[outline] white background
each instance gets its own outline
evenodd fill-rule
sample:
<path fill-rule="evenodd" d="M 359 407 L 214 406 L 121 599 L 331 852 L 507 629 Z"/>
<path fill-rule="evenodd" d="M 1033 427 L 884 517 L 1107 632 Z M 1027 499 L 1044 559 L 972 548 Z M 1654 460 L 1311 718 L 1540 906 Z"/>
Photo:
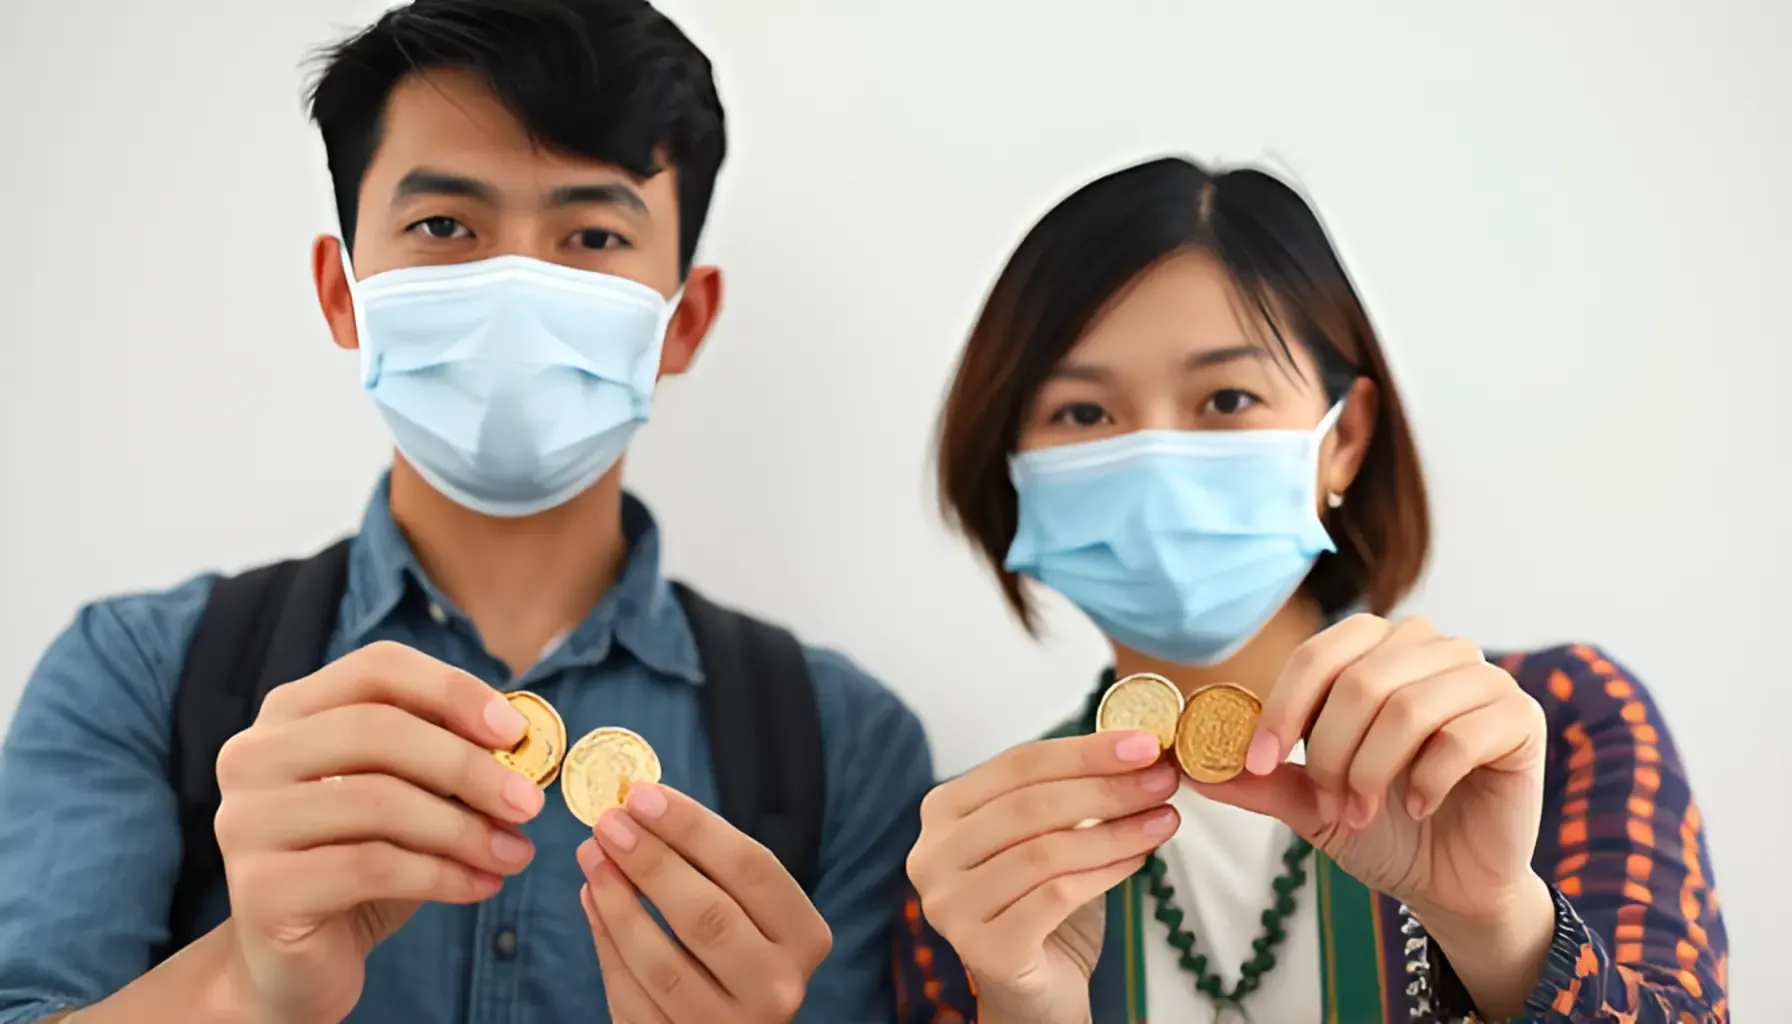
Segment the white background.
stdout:
<path fill-rule="evenodd" d="M 697 373 L 668 387 L 629 470 L 668 528 L 673 569 L 855 654 L 924 714 L 942 771 L 957 771 L 1071 710 L 1103 658 L 1092 629 L 1057 608 L 1048 644 L 1034 645 L 1005 616 L 993 584 L 934 518 L 927 446 L 936 406 L 980 297 L 1029 222 L 1087 177 L 1162 151 L 1275 161 L 1317 199 L 1394 354 L 1429 462 L 1439 530 L 1433 574 L 1415 607 L 1492 648 L 1586 639 L 1606 645 L 1649 683 L 1669 716 L 1707 813 L 1735 951 L 1738 1005 L 1768 1013 L 1769 969 L 1786 959 L 1787 715 L 1784 477 L 1789 470 L 1787 240 L 1792 234 L 1792 73 L 1776 63 L 1792 40 L 1792 6 L 1760 2 L 1507 4 L 973 0 L 867 2 L 688 0 L 667 7 L 716 58 L 733 139 L 705 255 L 728 269 L 729 304 Z M 308 550 L 352 528 L 385 456 L 381 427 L 355 389 L 355 359 L 330 346 L 309 288 L 307 245 L 333 224 L 320 154 L 298 102 L 306 49 L 370 18 L 380 6 L 354 0 L 0 1 L 0 417 L 0 720 L 44 645 L 82 599 Z"/>

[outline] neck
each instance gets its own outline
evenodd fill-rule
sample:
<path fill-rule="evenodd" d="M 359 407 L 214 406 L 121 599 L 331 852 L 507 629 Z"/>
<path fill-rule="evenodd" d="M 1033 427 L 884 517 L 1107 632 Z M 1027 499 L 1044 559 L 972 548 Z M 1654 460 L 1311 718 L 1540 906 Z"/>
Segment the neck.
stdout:
<path fill-rule="evenodd" d="M 1143 672 L 1151 672 L 1169 679 L 1186 695 L 1203 686 L 1223 682 L 1233 683 L 1247 688 L 1261 699 L 1266 698 L 1297 647 L 1318 632 L 1325 621 L 1319 606 L 1303 593 L 1296 593 L 1245 646 L 1225 661 L 1212 666 L 1194 667 L 1170 663 L 1115 645 L 1115 666 L 1118 677 Z"/>
<path fill-rule="evenodd" d="M 437 492 L 399 455 L 394 461 L 390 489 L 391 512 L 427 577 L 474 623 L 487 649 L 519 675 L 530 668 L 549 645 L 578 625 L 616 581 L 628 556 L 621 525 L 621 464 L 592 487 L 565 504 L 532 516 L 511 519 L 490 517 L 470 511 Z"/>

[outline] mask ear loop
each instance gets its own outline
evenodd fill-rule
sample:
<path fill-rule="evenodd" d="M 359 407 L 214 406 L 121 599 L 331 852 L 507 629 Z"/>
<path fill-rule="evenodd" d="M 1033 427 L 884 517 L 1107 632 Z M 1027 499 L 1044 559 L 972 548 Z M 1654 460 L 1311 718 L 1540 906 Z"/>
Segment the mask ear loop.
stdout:
<path fill-rule="evenodd" d="M 1335 559 L 1348 554 L 1347 560 L 1360 564 L 1366 563 L 1369 548 L 1355 522 L 1340 511 L 1345 503 L 1344 494 L 1328 490 L 1325 502 L 1328 511 L 1321 516 L 1321 525 L 1332 538 L 1338 549 L 1327 558 Z M 1341 416 L 1347 399 L 1340 399 L 1328 412 L 1315 429 L 1313 447 L 1313 477 L 1317 486 L 1318 460 L 1325 438 L 1329 436 Z"/>
<path fill-rule="evenodd" d="M 1324 439 L 1328 437 L 1340 418 L 1346 399 L 1340 399 L 1328 412 L 1317 428 L 1317 438 L 1314 446 L 1315 456 L 1314 472 L 1316 478 L 1318 454 L 1322 451 Z M 1344 498 L 1342 493 L 1328 489 L 1326 496 L 1326 505 L 1328 509 L 1336 510 L 1344 504 Z"/>
<path fill-rule="evenodd" d="M 645 392 L 637 395 L 633 402 L 635 415 L 645 421 L 651 414 L 652 401 L 658 378 L 657 370 L 671 325 L 682 302 L 685 288 L 682 283 L 672 296 L 663 299 L 664 304 L 658 314 L 656 331 L 657 335 L 654 347 L 653 372 L 645 383 Z"/>
<path fill-rule="evenodd" d="M 1329 436 L 1340 418 L 1347 399 L 1339 399 L 1326 413 L 1313 430 L 1309 445 L 1309 472 L 1317 491 L 1319 462 L 1325 439 Z M 1326 503 L 1329 508 L 1338 508 L 1342 503 L 1342 495 L 1328 491 L 1326 497 Z"/>
<path fill-rule="evenodd" d="M 349 294 L 357 339 L 357 348 L 361 364 L 361 382 L 364 389 L 371 390 L 379 381 L 381 360 L 371 343 L 365 313 L 365 307 L 346 241 L 338 237 L 340 262 Z"/>
<path fill-rule="evenodd" d="M 681 284 L 671 297 L 665 300 L 665 305 L 662 310 L 658 329 L 663 343 L 665 335 L 669 331 L 671 323 L 680 307 L 685 290 L 685 286 Z"/>
<path fill-rule="evenodd" d="M 1325 439 L 1331 434 L 1341 416 L 1347 399 L 1340 398 L 1326 413 L 1314 429 L 1311 442 L 1311 463 L 1310 470 L 1317 490 L 1319 461 Z M 1325 497 L 1326 508 L 1336 510 L 1344 504 L 1343 495 L 1339 492 L 1327 490 Z"/>

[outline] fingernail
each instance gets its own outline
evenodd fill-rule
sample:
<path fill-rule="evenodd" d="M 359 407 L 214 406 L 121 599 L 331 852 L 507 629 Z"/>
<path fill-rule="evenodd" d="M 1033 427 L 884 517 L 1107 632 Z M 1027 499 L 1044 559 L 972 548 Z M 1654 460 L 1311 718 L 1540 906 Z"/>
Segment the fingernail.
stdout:
<path fill-rule="evenodd" d="M 1373 817 L 1373 812 L 1368 799 L 1356 794 L 1352 794 L 1347 801 L 1344 813 L 1344 823 L 1351 829 L 1360 829 L 1369 824 Z"/>
<path fill-rule="evenodd" d="M 541 809 L 545 798 L 540 789 L 528 778 L 517 772 L 511 772 L 510 777 L 505 780 L 501 793 L 503 800 L 518 812 L 531 817 Z"/>
<path fill-rule="evenodd" d="M 1174 766 L 1166 764 L 1154 767 L 1146 771 L 1140 778 L 1141 789 L 1148 795 L 1157 796 L 1168 795 L 1177 789 L 1179 770 Z"/>
<path fill-rule="evenodd" d="M 1152 839 L 1166 838 L 1174 833 L 1179 822 L 1177 815 L 1173 811 L 1167 809 L 1161 809 L 1145 819 L 1142 825 L 1142 830 L 1145 836 Z"/>
<path fill-rule="evenodd" d="M 1420 794 L 1415 792 L 1407 794 L 1406 805 L 1409 816 L 1415 820 L 1423 819 L 1427 810 L 1425 798 Z"/>
<path fill-rule="evenodd" d="M 1130 763 L 1145 763 L 1155 759 L 1161 754 L 1161 747 L 1156 737 L 1148 733 L 1131 733 L 1117 741 L 1115 750 L 1118 756 L 1124 761 Z"/>
<path fill-rule="evenodd" d="M 1279 743 L 1274 735 L 1265 729 L 1259 729 L 1253 738 L 1246 754 L 1246 768 L 1252 775 L 1266 775 L 1274 771 L 1280 759 L 1280 750 Z"/>
<path fill-rule="evenodd" d="M 598 829 L 624 852 L 632 851 L 638 843 L 638 836 L 635 825 L 628 819 L 627 815 L 612 811 L 599 818 Z"/>
<path fill-rule="evenodd" d="M 658 786 L 650 784 L 632 787 L 625 801 L 625 805 L 631 813 L 636 813 L 648 819 L 657 819 L 666 812 L 668 805 L 667 799 Z"/>
<path fill-rule="evenodd" d="M 510 864 L 522 864 L 527 862 L 532 854 L 532 845 L 526 839 L 504 831 L 497 831 L 492 834 L 491 844 L 494 855 L 498 860 Z"/>
<path fill-rule="evenodd" d="M 514 743 L 522 738 L 527 728 L 527 722 L 523 715 L 504 698 L 500 695 L 487 705 L 484 716 L 488 724 L 501 739 L 509 743 Z"/>

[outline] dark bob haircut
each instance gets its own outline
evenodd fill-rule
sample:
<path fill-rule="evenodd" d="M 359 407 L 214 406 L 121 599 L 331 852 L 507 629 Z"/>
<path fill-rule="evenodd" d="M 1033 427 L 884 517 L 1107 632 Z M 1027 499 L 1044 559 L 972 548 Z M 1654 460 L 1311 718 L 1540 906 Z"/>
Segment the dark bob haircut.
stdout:
<path fill-rule="evenodd" d="M 1017 526 L 1017 496 L 1007 469 L 1026 411 L 1045 380 L 1111 298 L 1160 260 L 1189 250 L 1209 254 L 1227 270 L 1245 310 L 1253 310 L 1291 371 L 1298 372 L 1289 344 L 1302 344 L 1313 354 L 1329 399 L 1342 398 L 1357 377 L 1368 378 L 1379 390 L 1379 414 L 1364 460 L 1342 507 L 1330 511 L 1325 523 L 1339 549 L 1320 558 L 1306 581 L 1307 590 L 1329 614 L 1361 602 L 1378 615 L 1389 612 L 1420 578 L 1428 552 L 1430 524 L 1420 461 L 1383 353 L 1365 310 L 1315 213 L 1294 189 L 1261 169 L 1242 168 L 1213 172 L 1185 158 L 1160 158 L 1114 172 L 1078 189 L 1043 216 L 1017 247 L 984 303 L 951 386 L 939 426 L 938 471 L 942 509 L 994 568 L 1010 605 L 1030 631 L 1035 627 L 1033 608 L 1020 579 L 1002 567 Z"/>

